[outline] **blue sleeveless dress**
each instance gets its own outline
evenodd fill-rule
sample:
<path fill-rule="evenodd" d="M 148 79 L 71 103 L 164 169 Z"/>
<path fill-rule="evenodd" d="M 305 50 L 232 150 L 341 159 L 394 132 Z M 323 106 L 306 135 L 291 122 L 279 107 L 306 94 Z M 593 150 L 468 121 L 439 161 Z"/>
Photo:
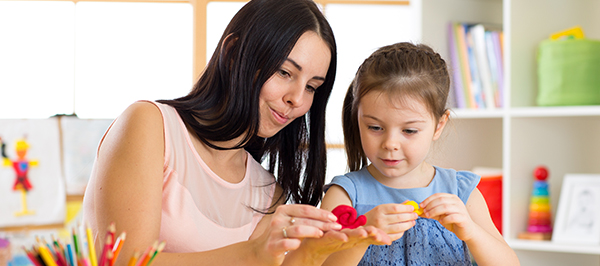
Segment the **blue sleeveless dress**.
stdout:
<path fill-rule="evenodd" d="M 471 265 L 470 255 L 466 244 L 453 233 L 446 229 L 437 220 L 419 217 L 414 227 L 406 231 L 402 237 L 388 245 L 370 245 L 359 264 L 361 265 Z M 343 188 L 349 195 L 353 205 L 360 216 L 380 204 L 393 203 L 401 203 L 408 199 L 420 203 L 432 194 L 439 193 L 448 193 L 457 195 L 466 204 L 468 198 L 479 182 L 481 177 L 470 172 L 435 167 L 436 171 L 432 181 L 427 187 L 404 189 L 397 189 L 385 186 L 377 181 L 364 166 L 361 170 L 334 177 L 331 183 L 327 185 L 326 189 L 334 184 Z"/>

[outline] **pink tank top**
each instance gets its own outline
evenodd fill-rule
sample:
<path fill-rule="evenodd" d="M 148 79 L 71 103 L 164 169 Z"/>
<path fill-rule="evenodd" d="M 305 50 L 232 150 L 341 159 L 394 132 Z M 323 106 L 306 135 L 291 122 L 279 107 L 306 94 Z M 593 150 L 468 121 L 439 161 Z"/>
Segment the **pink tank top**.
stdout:
<path fill-rule="evenodd" d="M 230 183 L 223 180 L 212 171 L 199 156 L 190 140 L 190 136 L 184 123 L 174 108 L 161 103 L 151 102 L 159 108 L 162 114 L 164 126 L 165 146 L 165 151 L 163 177 L 163 191 L 160 239 L 167 242 L 164 252 L 184 253 L 210 250 L 247 240 L 254 230 L 257 224 L 264 215 L 251 209 L 266 210 L 271 206 L 274 193 L 275 183 L 274 177 L 247 153 L 245 178 L 239 183 Z"/>

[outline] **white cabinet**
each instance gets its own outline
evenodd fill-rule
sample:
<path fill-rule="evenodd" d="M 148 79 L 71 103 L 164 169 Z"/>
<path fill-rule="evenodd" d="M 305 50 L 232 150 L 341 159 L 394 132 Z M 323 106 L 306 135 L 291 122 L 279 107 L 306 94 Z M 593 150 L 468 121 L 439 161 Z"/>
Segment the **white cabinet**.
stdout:
<path fill-rule="evenodd" d="M 600 246 L 585 246 L 561 245 L 546 241 L 529 241 L 517 239 L 518 234 L 526 230 L 529 200 L 533 181 L 532 172 L 537 165 L 546 165 L 550 173 L 549 180 L 553 220 L 556 214 L 564 173 L 600 173 L 600 106 L 556 107 L 536 107 L 537 88 L 536 57 L 538 44 L 552 33 L 579 25 L 589 39 L 600 39 L 600 0 L 422 0 L 423 42 L 435 47 L 444 58 L 448 58 L 446 29 L 448 21 L 479 22 L 502 25 L 504 32 L 505 83 L 504 108 L 493 110 L 454 110 L 451 124 L 432 152 L 432 161 L 437 165 L 463 170 L 469 170 L 476 166 L 483 166 L 503 168 L 503 233 L 505 238 L 518 255 L 522 265 L 600 265 Z"/>

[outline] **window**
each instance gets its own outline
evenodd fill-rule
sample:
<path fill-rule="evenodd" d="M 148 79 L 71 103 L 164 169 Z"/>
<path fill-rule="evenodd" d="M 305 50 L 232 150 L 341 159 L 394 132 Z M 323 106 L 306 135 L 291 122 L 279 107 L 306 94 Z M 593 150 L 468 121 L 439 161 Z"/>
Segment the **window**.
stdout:
<path fill-rule="evenodd" d="M 54 115 L 75 113 L 81 118 L 114 118 L 127 106 L 137 99 L 164 99 L 186 95 L 207 59 L 211 56 L 224 29 L 233 15 L 244 5 L 245 1 L 215 1 L 205 0 L 173 2 L 160 0 L 149 0 L 145 2 L 121 2 L 113 0 L 85 1 L 60 0 L 56 1 L 0 1 L 0 114 L 0 118 L 42 118 Z M 338 45 L 338 74 L 328 113 L 328 121 L 333 124 L 327 130 L 328 142 L 342 144 L 339 116 L 343 94 L 358 66 L 366 56 L 379 46 L 403 40 L 419 41 L 420 37 L 420 5 L 418 1 L 392 1 L 318 0 L 334 30 Z"/>
<path fill-rule="evenodd" d="M 74 2 L 58 2 L 0 1 L 0 118 L 41 118 L 60 113 L 71 113 L 73 100 L 74 84 Z"/>
<path fill-rule="evenodd" d="M 42 118 L 54 115 L 75 113 L 81 118 L 114 118 L 127 106 L 137 99 L 152 99 L 170 98 L 186 95 L 193 83 L 193 9 L 189 3 L 154 3 L 92 2 L 80 1 L 76 3 L 69 1 L 0 1 L 0 100 L 0 118 Z"/>
<path fill-rule="evenodd" d="M 169 99 L 186 95 L 192 87 L 193 47 L 193 17 L 191 5 L 179 3 L 130 3 L 108 2 L 78 2 L 76 6 L 75 43 L 75 92 L 74 111 L 81 118 L 113 118 L 120 114 L 127 106 L 139 99 L 155 100 L 160 99 Z"/>

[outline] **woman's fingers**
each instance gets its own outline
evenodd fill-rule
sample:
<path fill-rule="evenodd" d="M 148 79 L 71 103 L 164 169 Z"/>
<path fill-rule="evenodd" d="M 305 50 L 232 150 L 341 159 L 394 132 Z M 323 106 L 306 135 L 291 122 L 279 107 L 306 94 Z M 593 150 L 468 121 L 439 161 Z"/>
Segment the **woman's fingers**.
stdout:
<path fill-rule="evenodd" d="M 319 209 L 313 206 L 297 204 L 290 205 L 283 205 L 278 207 L 272 217 L 269 228 L 271 233 L 269 242 L 270 248 L 278 253 L 297 249 L 300 245 L 303 239 L 308 238 L 322 238 L 325 232 L 331 230 L 340 230 L 342 226 L 334 222 L 337 218 L 329 211 Z"/>
<path fill-rule="evenodd" d="M 283 205 L 278 207 L 276 210 L 282 212 L 289 217 L 289 221 L 291 221 L 291 218 L 302 218 L 316 220 L 324 222 L 335 222 L 338 218 L 329 211 L 321 209 L 315 207 L 310 205 L 300 204 L 290 204 L 288 205 Z"/>
<path fill-rule="evenodd" d="M 297 233 L 308 233 L 314 236 L 314 230 L 308 229 L 303 227 L 310 227 L 319 229 L 321 231 L 340 230 L 342 226 L 335 222 L 338 218 L 329 211 L 320 209 L 310 205 L 294 204 L 289 205 L 283 205 L 277 208 L 275 215 L 273 218 L 272 225 L 275 226 L 279 225 L 280 226 L 294 227 Z M 301 228 L 295 228 L 299 226 Z"/>

